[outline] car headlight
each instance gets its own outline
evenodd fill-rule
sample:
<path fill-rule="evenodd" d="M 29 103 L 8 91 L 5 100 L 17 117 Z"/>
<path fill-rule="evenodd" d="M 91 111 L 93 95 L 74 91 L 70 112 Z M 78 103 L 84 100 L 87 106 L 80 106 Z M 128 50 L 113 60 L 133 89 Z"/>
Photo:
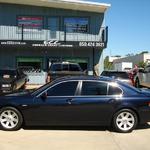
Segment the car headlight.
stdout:
<path fill-rule="evenodd" d="M 11 84 L 2 84 L 2 87 L 6 88 L 7 87 L 11 87 Z"/>

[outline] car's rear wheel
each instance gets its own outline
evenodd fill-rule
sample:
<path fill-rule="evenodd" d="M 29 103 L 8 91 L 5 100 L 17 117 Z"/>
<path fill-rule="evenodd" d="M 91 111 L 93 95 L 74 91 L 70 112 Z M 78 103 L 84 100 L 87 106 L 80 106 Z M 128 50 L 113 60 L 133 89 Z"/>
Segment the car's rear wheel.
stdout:
<path fill-rule="evenodd" d="M 119 111 L 114 115 L 113 122 L 113 124 L 116 131 L 123 133 L 133 132 L 131 131 L 134 130 L 136 128 L 138 120 L 137 116 L 135 112 L 129 109 L 123 109 Z"/>
<path fill-rule="evenodd" d="M 1 109 L 0 112 L 0 124 L 3 130 L 11 131 L 20 129 L 21 125 L 22 125 L 23 119 L 21 114 L 16 108 L 12 107 L 5 107 Z"/>

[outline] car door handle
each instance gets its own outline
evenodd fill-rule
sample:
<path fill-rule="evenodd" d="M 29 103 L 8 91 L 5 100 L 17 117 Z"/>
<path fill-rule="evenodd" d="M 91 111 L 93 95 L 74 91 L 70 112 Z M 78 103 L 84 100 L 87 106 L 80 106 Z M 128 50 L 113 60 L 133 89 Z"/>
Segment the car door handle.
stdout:
<path fill-rule="evenodd" d="M 73 99 L 71 98 L 70 98 L 65 101 L 69 104 L 72 104 Z"/>

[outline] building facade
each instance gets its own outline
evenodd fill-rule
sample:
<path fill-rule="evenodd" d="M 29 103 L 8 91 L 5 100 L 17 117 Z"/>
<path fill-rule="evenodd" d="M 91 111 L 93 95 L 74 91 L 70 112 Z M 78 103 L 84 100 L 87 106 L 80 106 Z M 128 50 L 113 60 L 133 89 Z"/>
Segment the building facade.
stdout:
<path fill-rule="evenodd" d="M 124 57 L 117 59 L 116 58 L 113 62 L 113 64 L 124 62 L 132 62 L 133 66 L 134 68 L 134 66 L 140 64 L 138 63 L 143 62 L 147 64 L 148 66 L 150 63 L 150 53 L 139 53 L 141 54 L 137 54 L 132 56 Z"/>
<path fill-rule="evenodd" d="M 75 62 L 79 63 L 83 70 L 87 70 L 89 74 L 93 74 L 94 68 L 96 68 L 100 74 L 103 68 L 103 59 L 102 57 L 103 49 L 107 47 L 108 32 L 108 28 L 104 24 L 104 19 L 106 10 L 111 6 L 107 4 L 96 3 L 83 1 L 55 0 L 44 0 L 46 1 L 38 0 L 25 1 L 21 0 L 20 1 L 14 0 L 0 0 L 0 68 L 8 67 L 13 68 L 21 66 L 31 66 L 37 69 L 47 70 L 52 62 L 60 61 L 64 61 Z"/>

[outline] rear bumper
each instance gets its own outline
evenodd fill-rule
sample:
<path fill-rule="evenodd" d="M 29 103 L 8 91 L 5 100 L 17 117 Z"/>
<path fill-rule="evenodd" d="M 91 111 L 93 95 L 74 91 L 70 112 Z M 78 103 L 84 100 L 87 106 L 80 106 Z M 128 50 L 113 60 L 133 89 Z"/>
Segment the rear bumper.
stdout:
<path fill-rule="evenodd" d="M 1 87 L 0 90 L 1 94 L 2 93 L 12 92 L 13 91 L 12 87 Z"/>
<path fill-rule="evenodd" d="M 144 108 L 140 109 L 139 114 L 139 123 L 141 124 L 145 123 L 150 122 L 150 107 L 146 106 L 148 107 L 142 107 Z"/>

